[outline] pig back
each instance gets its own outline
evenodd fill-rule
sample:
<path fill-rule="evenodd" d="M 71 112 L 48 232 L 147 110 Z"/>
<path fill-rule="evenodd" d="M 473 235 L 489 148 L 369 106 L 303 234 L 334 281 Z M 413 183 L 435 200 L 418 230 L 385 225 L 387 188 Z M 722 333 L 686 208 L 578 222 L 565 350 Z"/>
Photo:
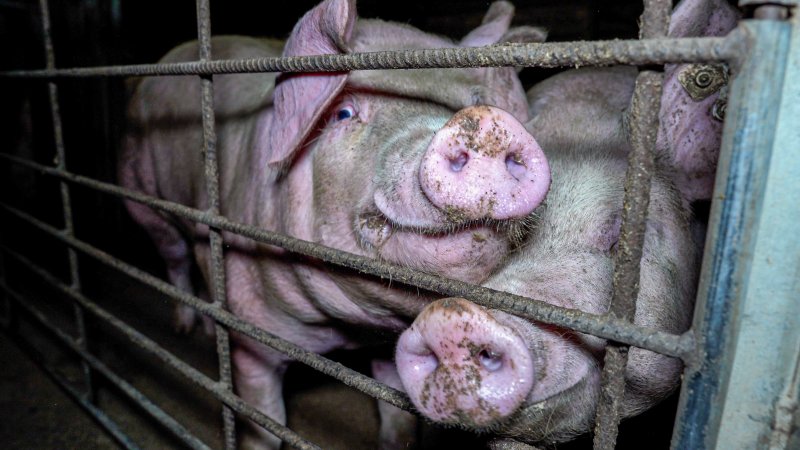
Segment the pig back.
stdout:
<path fill-rule="evenodd" d="M 138 84 L 129 104 L 127 129 L 120 158 L 119 175 L 121 184 L 157 197 L 202 209 L 207 206 L 204 178 L 204 165 L 201 102 L 201 82 L 198 76 L 148 77 Z M 252 150 L 259 125 L 268 126 L 276 75 L 271 73 L 213 75 L 215 123 L 220 180 L 221 212 L 235 220 L 245 220 L 247 215 L 241 207 L 248 202 L 242 197 L 256 193 L 247 193 L 236 180 L 251 180 L 262 172 L 254 169 L 260 158 Z M 212 39 L 212 60 L 237 59 L 280 56 L 283 45 L 282 41 L 235 36 L 221 36 Z M 193 61 L 198 59 L 198 46 L 195 40 L 174 48 L 158 62 L 165 63 Z"/>

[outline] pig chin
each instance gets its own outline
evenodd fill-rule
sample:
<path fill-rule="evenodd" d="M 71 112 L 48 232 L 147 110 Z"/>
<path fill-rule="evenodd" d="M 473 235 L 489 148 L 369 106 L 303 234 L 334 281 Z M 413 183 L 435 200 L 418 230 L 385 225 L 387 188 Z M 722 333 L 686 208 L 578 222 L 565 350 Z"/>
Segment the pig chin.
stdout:
<path fill-rule="evenodd" d="M 380 214 L 361 215 L 356 221 L 355 231 L 362 249 L 386 261 L 424 271 L 442 275 L 465 282 L 479 283 L 485 280 L 500 264 L 511 249 L 509 241 L 504 233 L 486 225 L 476 224 L 459 228 L 455 230 L 421 230 L 398 226 Z"/>

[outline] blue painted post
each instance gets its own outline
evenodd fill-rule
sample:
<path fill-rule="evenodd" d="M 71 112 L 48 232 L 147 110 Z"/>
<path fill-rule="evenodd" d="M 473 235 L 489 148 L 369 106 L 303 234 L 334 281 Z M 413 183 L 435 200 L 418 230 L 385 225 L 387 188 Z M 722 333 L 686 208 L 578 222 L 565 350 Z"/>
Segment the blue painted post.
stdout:
<path fill-rule="evenodd" d="M 672 449 L 786 449 L 792 447 L 790 432 L 792 409 L 797 407 L 798 360 L 800 351 L 800 17 L 796 16 L 787 20 L 745 20 L 737 31 L 746 43 L 742 56 L 732 68 L 736 75 L 731 87 L 725 127 L 693 328 L 698 344 L 698 359 L 688 366 L 680 398 L 678 418 L 672 441 Z"/>

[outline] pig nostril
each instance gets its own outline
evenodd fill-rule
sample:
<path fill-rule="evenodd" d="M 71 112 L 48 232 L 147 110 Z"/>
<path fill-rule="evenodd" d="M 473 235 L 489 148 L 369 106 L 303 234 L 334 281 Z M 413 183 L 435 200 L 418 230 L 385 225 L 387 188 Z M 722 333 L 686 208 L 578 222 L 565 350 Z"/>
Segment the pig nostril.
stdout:
<path fill-rule="evenodd" d="M 469 159 L 469 155 L 465 152 L 461 152 L 456 156 L 449 159 L 450 163 L 450 167 L 453 172 L 460 172 L 467 163 Z"/>
<path fill-rule="evenodd" d="M 480 363 L 484 368 L 490 372 L 495 372 L 502 368 L 502 354 L 494 351 L 490 349 L 483 349 L 478 355 L 478 359 Z"/>
<path fill-rule="evenodd" d="M 508 171 L 516 180 L 521 181 L 524 177 L 527 171 L 527 169 L 521 156 L 517 153 L 509 153 L 506 157 L 505 163 Z"/>

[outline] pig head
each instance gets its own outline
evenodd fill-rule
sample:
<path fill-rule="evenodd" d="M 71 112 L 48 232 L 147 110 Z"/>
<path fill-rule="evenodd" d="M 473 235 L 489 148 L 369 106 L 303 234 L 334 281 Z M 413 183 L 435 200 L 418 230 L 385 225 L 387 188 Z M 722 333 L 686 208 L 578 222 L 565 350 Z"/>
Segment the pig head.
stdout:
<path fill-rule="evenodd" d="M 498 310 L 489 310 L 460 298 L 439 300 L 427 306 L 398 342 L 396 360 L 403 385 L 419 411 L 433 421 L 503 434 L 529 442 L 560 443 L 592 428 L 600 386 L 600 374 L 606 342 L 602 339 L 554 326 L 524 320 Z M 568 70 L 537 85 L 529 93 L 531 117 L 528 127 L 547 155 L 552 172 L 552 185 L 545 201 L 536 211 L 527 242 L 484 286 L 592 314 L 604 314 L 609 308 L 612 291 L 613 258 L 619 238 L 627 154 L 630 150 L 625 129 L 626 116 L 637 72 L 633 67 Z M 677 79 L 687 66 L 670 66 L 666 68 L 657 151 L 657 168 L 653 176 L 635 319 L 637 325 L 680 335 L 689 327 L 699 267 L 702 225 L 692 217 L 691 202 L 710 198 L 710 191 L 696 187 L 712 184 L 720 129 L 711 109 L 717 95 L 695 101 Z M 674 390 L 680 377 L 681 361 L 642 349 L 631 348 L 626 373 L 626 391 L 621 414 L 626 417 L 646 410 Z M 700 1 L 685 0 L 672 15 L 672 35 L 711 34 L 732 29 L 737 15 L 725 2 L 709 2 L 715 7 L 699 8 Z"/>
<path fill-rule="evenodd" d="M 226 75 L 214 76 L 221 213 L 230 219 L 342 250 L 475 283 L 484 282 L 523 240 L 531 212 L 541 203 L 550 185 L 550 169 L 541 149 L 522 123 L 528 119 L 527 101 L 513 68 L 488 69 L 303 73 Z M 224 232 L 228 306 L 233 313 L 281 337 L 318 353 L 364 344 L 353 326 L 400 331 L 432 298 L 417 291 L 295 255 Z M 120 165 L 119 181 L 128 188 L 201 209 L 209 205 L 203 180 L 202 135 L 199 98 L 200 84 L 196 77 L 149 78 L 141 83 L 129 106 L 130 125 Z M 507 2 L 493 3 L 482 24 L 458 43 L 400 24 L 357 18 L 353 0 L 326 0 L 305 15 L 296 25 L 285 45 L 275 41 L 240 37 L 216 37 L 212 42 L 212 56 L 219 59 L 337 54 L 359 51 L 486 45 L 509 40 L 541 39 L 543 34 L 534 28 L 508 29 L 513 9 Z M 147 229 L 165 260 L 171 283 L 194 293 L 190 275 L 192 255 L 208 281 L 208 227 L 153 211 L 142 204 L 126 203 L 132 217 Z M 234 333 L 233 360 L 237 393 L 280 422 L 286 419 L 280 389 L 288 358 Z M 162 62 L 195 60 L 197 45 L 191 42 L 171 51 Z M 185 307 L 178 312 L 177 325 L 188 329 L 195 318 Z M 246 442 L 252 447 L 279 445 L 273 435 Z"/>

